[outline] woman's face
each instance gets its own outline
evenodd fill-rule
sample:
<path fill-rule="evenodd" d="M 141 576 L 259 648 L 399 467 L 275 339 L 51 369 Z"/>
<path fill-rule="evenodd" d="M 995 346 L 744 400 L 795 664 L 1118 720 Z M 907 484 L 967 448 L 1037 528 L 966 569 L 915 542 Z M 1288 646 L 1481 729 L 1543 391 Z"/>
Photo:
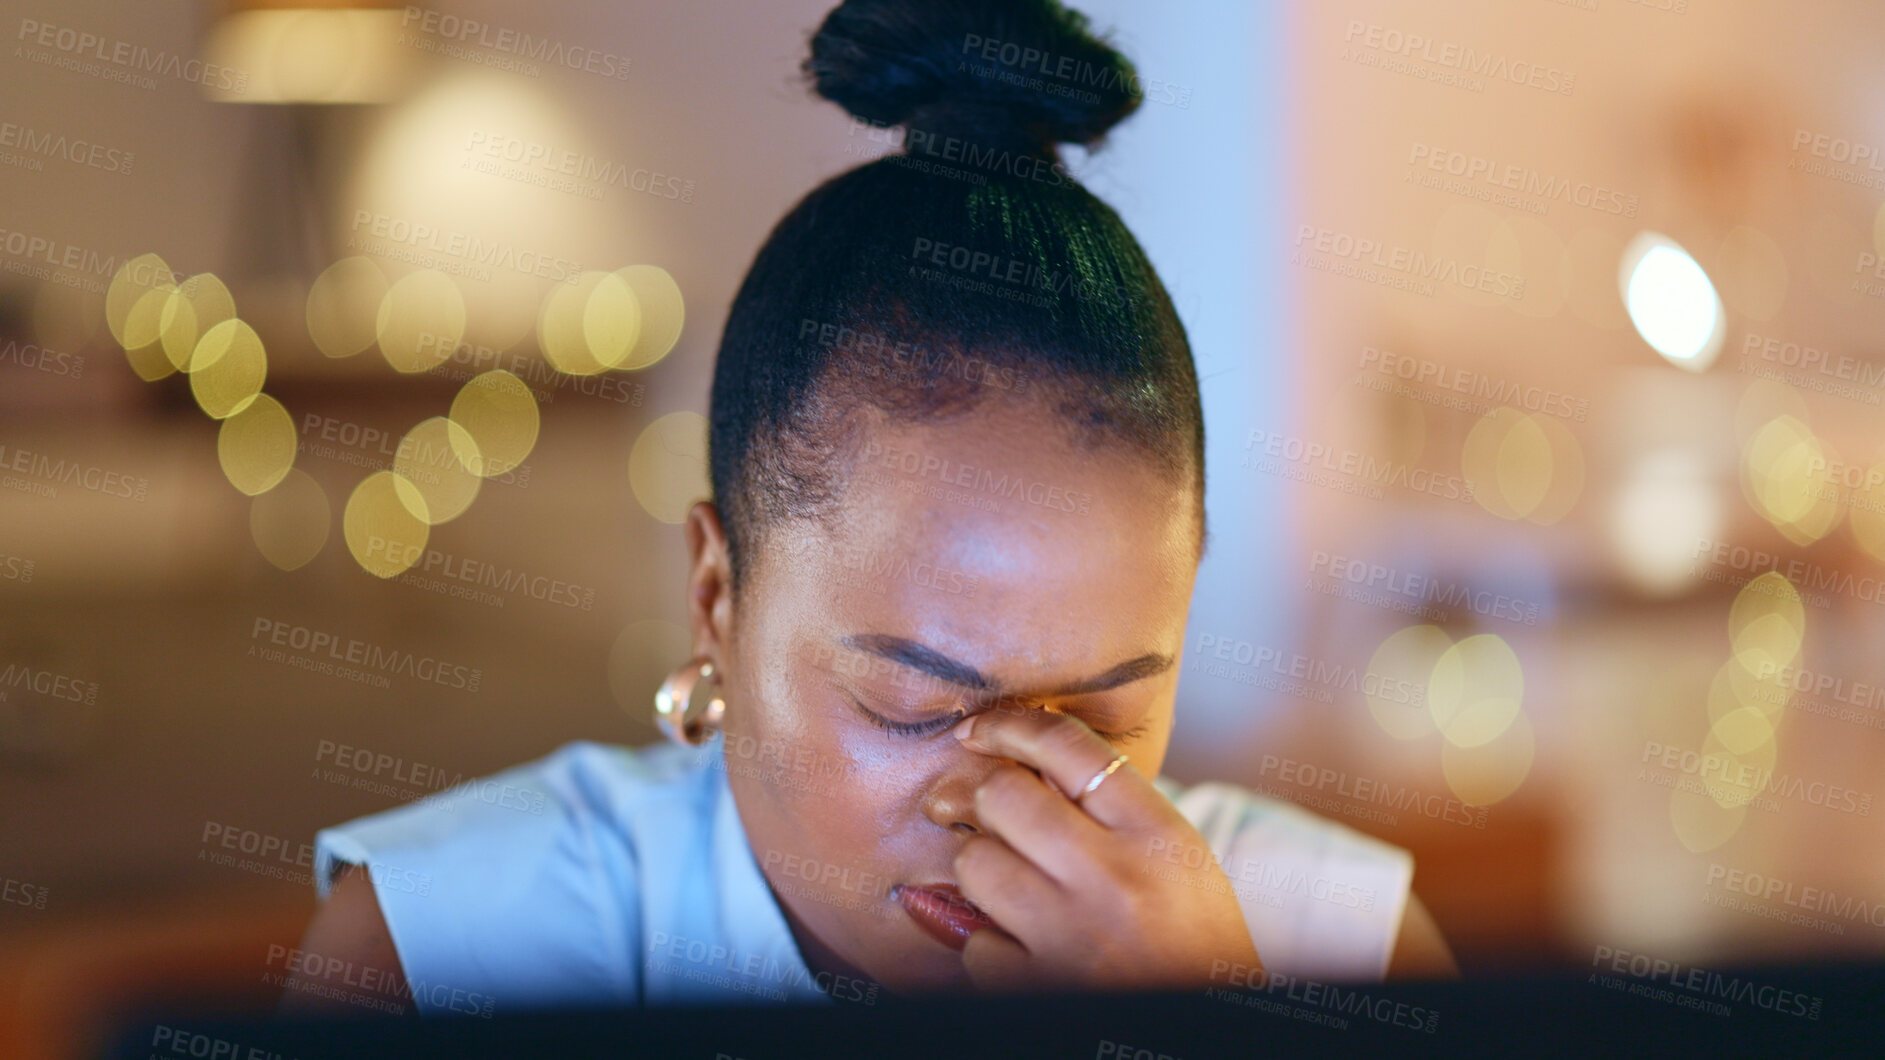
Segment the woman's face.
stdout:
<path fill-rule="evenodd" d="M 896 888 L 949 888 L 956 883 L 952 861 L 964 838 L 978 828 L 972 794 L 999 761 L 962 749 L 949 730 L 965 710 L 1046 710 L 1070 713 L 1110 739 L 1149 777 L 1157 774 L 1168 743 L 1186 617 L 1197 567 L 1196 499 L 1189 484 L 1120 448 L 1085 453 L 1062 441 L 1044 408 L 993 400 L 953 423 L 867 427 L 832 531 L 799 519 L 775 524 L 736 609 L 724 589 L 703 593 L 702 558 L 711 560 L 719 532 L 695 529 L 696 646 L 722 664 L 728 777 L 756 859 L 783 906 L 813 970 L 866 976 L 897 992 L 965 988 L 969 980 L 937 914 L 912 913 L 893 896 Z"/>

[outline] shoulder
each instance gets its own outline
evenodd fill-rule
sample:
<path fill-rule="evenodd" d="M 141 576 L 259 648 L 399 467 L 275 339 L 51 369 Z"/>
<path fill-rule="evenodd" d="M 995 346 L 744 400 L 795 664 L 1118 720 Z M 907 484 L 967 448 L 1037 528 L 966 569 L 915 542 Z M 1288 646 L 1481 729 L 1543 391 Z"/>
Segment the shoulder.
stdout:
<path fill-rule="evenodd" d="M 316 883 L 325 898 L 338 869 L 350 863 L 365 868 L 420 1010 L 465 1009 L 427 1002 L 426 989 L 443 998 L 474 996 L 473 1006 L 526 1007 L 569 996 L 630 1001 L 638 988 L 635 953 L 642 854 L 637 822 L 652 816 L 682 824 L 712 810 L 705 755 L 673 744 L 638 750 L 578 741 L 533 761 L 447 787 L 417 802 L 325 829 L 316 835 Z"/>
<path fill-rule="evenodd" d="M 1385 974 L 1411 893 L 1413 858 L 1407 850 L 1281 799 L 1268 798 L 1235 785 L 1213 782 L 1184 787 L 1162 779 L 1157 783 L 1208 843 L 1238 898 L 1265 966 L 1274 973 L 1340 980 L 1378 980 Z"/>

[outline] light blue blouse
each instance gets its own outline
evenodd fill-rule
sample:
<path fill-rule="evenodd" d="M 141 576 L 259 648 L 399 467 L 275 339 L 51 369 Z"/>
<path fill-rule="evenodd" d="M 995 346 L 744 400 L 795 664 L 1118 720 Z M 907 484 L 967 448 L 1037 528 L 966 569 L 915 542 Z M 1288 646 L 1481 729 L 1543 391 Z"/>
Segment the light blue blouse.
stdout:
<path fill-rule="evenodd" d="M 647 1004 L 757 1002 L 875 1002 L 877 986 L 809 971 L 749 845 L 727 782 L 719 739 L 699 749 L 663 744 L 637 750 L 578 741 L 539 759 L 417 802 L 323 830 L 316 837 L 316 886 L 324 899 L 340 862 L 365 865 L 420 1014 L 481 1015 L 561 1004 Z M 1409 894 L 1413 864 L 1408 852 L 1286 803 L 1220 783 L 1183 788 L 1162 779 L 1157 783 L 1208 841 L 1245 913 L 1245 919 L 1268 972 L 1331 980 L 1377 980 L 1385 970 Z M 1183 864 L 1153 856 L 1146 872 L 1178 871 Z"/>

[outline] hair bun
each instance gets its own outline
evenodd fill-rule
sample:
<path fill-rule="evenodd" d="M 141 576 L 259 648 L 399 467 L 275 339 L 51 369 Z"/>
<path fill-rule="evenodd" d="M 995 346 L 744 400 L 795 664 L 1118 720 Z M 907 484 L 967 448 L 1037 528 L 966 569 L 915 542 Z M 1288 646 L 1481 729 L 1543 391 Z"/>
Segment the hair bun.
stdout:
<path fill-rule="evenodd" d="M 859 119 L 883 125 L 904 125 L 986 144 L 999 142 L 1051 156 L 1057 143 L 1093 144 L 1139 105 L 1143 93 L 1131 62 L 1089 31 L 1087 17 L 1052 0 L 844 0 L 815 32 L 804 68 L 816 92 Z"/>

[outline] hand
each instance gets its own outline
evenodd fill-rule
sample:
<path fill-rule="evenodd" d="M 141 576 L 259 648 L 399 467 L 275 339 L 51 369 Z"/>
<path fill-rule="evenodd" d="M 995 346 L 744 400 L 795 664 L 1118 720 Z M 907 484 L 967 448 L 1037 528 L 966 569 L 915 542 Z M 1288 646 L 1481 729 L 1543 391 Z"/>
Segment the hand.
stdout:
<path fill-rule="evenodd" d="M 1254 969 L 1261 966 L 1238 901 L 1202 836 L 1129 761 L 1078 802 L 1071 799 L 1119 753 L 1077 718 L 1040 711 L 991 710 L 970 716 L 954 730 L 967 749 L 1015 761 L 992 772 L 974 794 L 975 811 L 984 834 L 969 837 L 955 859 L 956 880 L 965 897 L 987 913 L 997 926 L 973 932 L 962 955 L 968 975 L 978 989 L 1000 991 L 1078 988 L 1104 990 L 1173 989 L 1210 984 L 1214 971 L 1238 964 Z M 1156 853 L 1175 850 L 1205 852 L 1175 862 Z"/>

